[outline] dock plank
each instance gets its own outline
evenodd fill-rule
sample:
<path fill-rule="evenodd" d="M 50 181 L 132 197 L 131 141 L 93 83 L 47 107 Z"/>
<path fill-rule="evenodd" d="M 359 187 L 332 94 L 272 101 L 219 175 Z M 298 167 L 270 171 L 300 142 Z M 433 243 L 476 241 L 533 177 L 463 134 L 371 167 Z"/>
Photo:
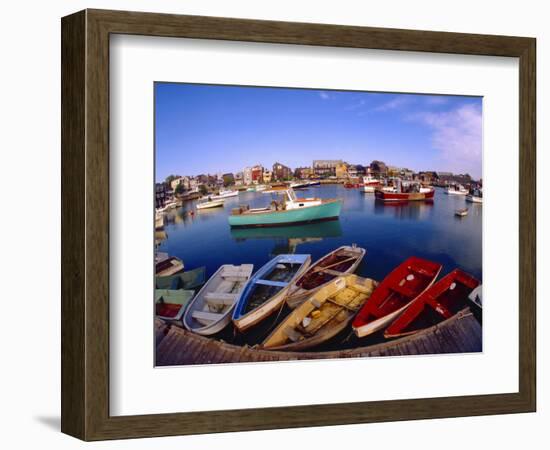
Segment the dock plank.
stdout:
<path fill-rule="evenodd" d="M 413 335 L 374 345 L 352 349 L 339 350 L 324 352 L 288 352 L 264 350 L 256 347 L 238 346 L 204 336 L 200 336 L 175 326 L 168 327 L 159 321 L 155 321 L 156 365 L 177 365 L 249 362 L 282 361 L 308 359 L 341 358 L 392 356 L 449 353 L 458 353 L 482 351 L 482 327 L 470 312 L 462 312 L 452 318 L 436 326 Z"/>

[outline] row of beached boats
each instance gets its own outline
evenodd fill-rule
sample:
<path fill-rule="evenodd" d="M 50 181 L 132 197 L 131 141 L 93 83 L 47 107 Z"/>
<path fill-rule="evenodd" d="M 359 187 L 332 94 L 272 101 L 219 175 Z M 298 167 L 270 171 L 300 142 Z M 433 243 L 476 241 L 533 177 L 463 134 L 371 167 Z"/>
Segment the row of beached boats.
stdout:
<path fill-rule="evenodd" d="M 261 347 L 266 349 L 299 351 L 315 347 L 337 335 L 350 325 L 358 337 L 364 337 L 384 330 L 384 337 L 391 338 L 412 334 L 446 320 L 470 304 L 481 307 L 480 298 L 480 281 L 458 268 L 436 282 L 442 268 L 441 264 L 415 257 L 408 258 L 379 283 L 372 279 L 353 274 L 367 253 L 365 249 L 353 245 L 340 247 L 312 263 L 310 255 L 300 254 L 286 254 L 276 256 L 254 273 L 252 264 L 222 265 L 195 295 L 179 294 L 180 300 L 171 308 L 169 295 L 162 290 L 156 294 L 157 316 L 167 321 L 180 324 L 192 332 L 208 336 L 218 333 L 231 323 L 241 332 L 246 332 L 269 317 L 280 313 L 286 305 L 292 310 L 263 341 Z M 479 288 L 475 296 L 470 298 L 475 289 Z"/>

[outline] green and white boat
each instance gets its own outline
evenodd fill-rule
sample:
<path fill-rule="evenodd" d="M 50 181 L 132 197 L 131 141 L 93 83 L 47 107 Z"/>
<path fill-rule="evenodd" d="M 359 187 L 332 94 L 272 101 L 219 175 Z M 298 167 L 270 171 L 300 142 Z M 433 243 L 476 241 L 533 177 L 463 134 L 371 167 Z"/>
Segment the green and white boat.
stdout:
<path fill-rule="evenodd" d="M 282 201 L 273 201 L 269 207 L 261 208 L 250 208 L 247 206 L 243 206 L 233 209 L 229 218 L 229 223 L 231 227 L 259 227 L 282 226 L 293 224 L 304 224 L 326 220 L 337 219 L 340 215 L 342 200 L 338 199 L 302 198 L 297 198 L 295 193 L 291 187 L 281 192 L 284 196 Z"/>

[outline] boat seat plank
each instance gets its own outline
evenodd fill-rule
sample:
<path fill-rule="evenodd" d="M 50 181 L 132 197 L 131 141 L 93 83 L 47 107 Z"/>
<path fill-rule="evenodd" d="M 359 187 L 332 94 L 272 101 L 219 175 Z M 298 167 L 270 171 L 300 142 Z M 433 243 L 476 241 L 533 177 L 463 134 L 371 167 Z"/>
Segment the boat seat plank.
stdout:
<path fill-rule="evenodd" d="M 303 339 L 303 335 L 300 333 L 295 329 L 291 327 L 286 327 L 284 330 L 285 335 L 293 342 L 296 342 L 302 339 Z"/>
<path fill-rule="evenodd" d="M 192 316 L 197 321 L 206 325 L 219 320 L 223 317 L 223 314 L 214 313 L 203 311 L 193 311 Z"/>
<path fill-rule="evenodd" d="M 407 269 L 412 272 L 419 275 L 427 277 L 433 277 L 434 274 L 424 269 L 412 266 L 408 266 Z"/>
<path fill-rule="evenodd" d="M 331 269 L 324 269 L 322 268 L 318 270 L 318 272 L 322 272 L 327 274 L 336 276 L 340 276 L 344 274 L 343 272 Z"/>
<path fill-rule="evenodd" d="M 258 284 L 270 286 L 281 287 L 283 288 L 287 286 L 289 284 L 286 282 L 259 279 L 254 282 L 257 284 Z"/>
<path fill-rule="evenodd" d="M 222 278 L 225 282 L 226 281 L 234 283 L 241 282 L 245 282 L 247 281 L 249 277 L 245 275 L 223 275 Z"/>
<path fill-rule="evenodd" d="M 232 306 L 235 302 L 238 294 L 232 293 L 212 292 L 206 294 L 204 298 L 207 303 L 218 306 L 225 305 Z"/>
<path fill-rule="evenodd" d="M 416 296 L 413 290 L 404 286 L 401 286 L 395 285 L 390 287 L 390 290 L 394 291 L 396 293 L 404 296 L 408 298 L 412 298 Z"/>

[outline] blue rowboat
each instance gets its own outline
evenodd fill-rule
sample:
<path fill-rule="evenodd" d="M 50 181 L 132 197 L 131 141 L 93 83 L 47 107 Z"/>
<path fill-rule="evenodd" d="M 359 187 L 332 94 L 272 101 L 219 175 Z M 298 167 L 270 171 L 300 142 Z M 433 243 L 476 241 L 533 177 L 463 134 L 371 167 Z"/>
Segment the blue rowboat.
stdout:
<path fill-rule="evenodd" d="M 232 316 L 233 322 L 237 329 L 244 331 L 260 322 L 264 319 L 283 306 L 287 291 L 294 281 L 306 271 L 312 261 L 310 255 L 298 254 L 283 254 L 275 257 L 257 271 L 250 279 L 242 291 L 238 299 Z"/>

